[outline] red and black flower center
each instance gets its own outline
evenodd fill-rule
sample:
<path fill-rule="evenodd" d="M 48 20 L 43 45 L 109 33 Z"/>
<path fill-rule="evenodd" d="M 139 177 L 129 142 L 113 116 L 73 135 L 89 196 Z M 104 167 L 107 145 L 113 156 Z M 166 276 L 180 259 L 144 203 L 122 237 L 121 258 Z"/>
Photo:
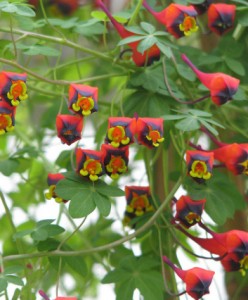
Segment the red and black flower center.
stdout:
<path fill-rule="evenodd" d="M 27 88 L 25 82 L 21 80 L 15 80 L 17 81 L 12 81 L 12 83 L 9 91 L 7 94 L 8 99 L 10 99 L 12 105 L 17 106 L 21 100 L 26 100 L 28 97 L 27 92 Z"/>
<path fill-rule="evenodd" d="M 200 221 L 201 218 L 197 213 L 193 212 L 189 212 L 187 216 L 185 218 L 189 224 L 195 223 L 196 221 L 196 223 Z"/>
<path fill-rule="evenodd" d="M 189 171 L 190 176 L 198 178 L 209 179 L 211 177 L 211 173 L 208 170 L 208 168 L 206 162 L 198 160 L 195 160 L 192 164 L 191 169 L 190 173 Z"/>
<path fill-rule="evenodd" d="M 0 114 L 0 135 L 5 133 L 7 130 L 7 132 L 13 130 L 14 128 L 13 124 L 12 123 L 12 119 L 10 115 L 6 114 L 2 113 L 4 114 Z"/>
<path fill-rule="evenodd" d="M 183 22 L 179 25 L 180 32 L 181 31 L 183 32 L 185 36 L 189 36 L 192 32 L 196 32 L 198 29 L 198 28 L 195 17 L 190 16 L 186 14 L 185 15 Z"/>
<path fill-rule="evenodd" d="M 164 140 L 163 136 L 162 138 L 160 132 L 157 130 L 153 130 L 149 125 L 148 128 L 149 126 L 149 131 L 147 135 L 146 134 L 146 138 L 150 141 L 151 141 L 153 146 L 158 147 L 160 143 L 164 141 Z"/>
<path fill-rule="evenodd" d="M 130 138 L 126 136 L 125 128 L 123 126 L 117 125 L 119 126 L 112 127 L 108 129 L 107 138 L 108 136 L 109 141 L 111 141 L 111 144 L 112 146 L 117 148 L 118 147 L 122 144 L 122 145 L 126 145 L 130 142 Z"/>

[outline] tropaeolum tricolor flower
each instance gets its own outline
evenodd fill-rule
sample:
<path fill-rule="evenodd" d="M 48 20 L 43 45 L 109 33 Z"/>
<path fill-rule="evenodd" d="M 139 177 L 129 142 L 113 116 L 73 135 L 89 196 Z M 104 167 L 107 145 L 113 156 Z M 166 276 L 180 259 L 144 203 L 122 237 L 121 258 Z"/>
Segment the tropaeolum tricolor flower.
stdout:
<path fill-rule="evenodd" d="M 176 206 L 176 214 L 172 221 L 174 224 L 174 222 L 178 222 L 184 226 L 188 228 L 192 226 L 201 221 L 201 217 L 206 201 L 205 199 L 199 200 L 192 200 L 189 196 L 185 195 L 183 195 L 177 200 L 175 204 Z"/>
<path fill-rule="evenodd" d="M 143 215 L 149 212 L 150 212 L 154 211 L 154 207 L 152 204 L 152 199 L 151 195 L 150 188 L 149 186 L 125 186 L 125 195 L 127 204 L 126 207 L 124 220 L 124 224 L 128 224 L 133 218 L 142 216 Z"/>
<path fill-rule="evenodd" d="M 149 65 L 153 63 L 153 61 L 158 60 L 159 60 L 160 56 L 160 52 L 159 48 L 155 45 L 152 46 L 142 54 L 137 49 L 139 42 L 131 42 L 128 44 L 132 51 L 132 59 L 135 64 L 140 67 L 145 65 Z M 129 31 L 115 20 L 107 8 L 102 2 L 103 1 L 100 0 L 96 1 L 98 5 L 106 14 L 116 29 L 121 38 L 123 38 L 123 39 L 128 37 L 135 36 L 135 34 Z"/>
<path fill-rule="evenodd" d="M 219 35 L 222 35 L 226 33 L 232 29 L 234 25 L 236 6 L 236 5 L 227 4 L 223 3 L 212 3 L 209 8 L 207 14 L 208 12 L 208 25 L 209 29 Z"/>
<path fill-rule="evenodd" d="M 15 115 L 16 109 L 15 107 L 11 107 L 8 103 L 4 101 L 0 101 L 0 135 L 2 135 L 8 132 L 10 132 L 14 130 L 15 120 Z"/>
<path fill-rule="evenodd" d="M 235 175 L 243 174 L 248 175 L 248 143 L 246 144 L 242 144 L 234 143 L 232 144 L 227 144 L 222 146 L 217 149 L 212 150 L 215 159 L 223 163 L 228 170 L 229 170 Z"/>
<path fill-rule="evenodd" d="M 26 81 L 27 77 L 26 73 L 19 73 L 7 72 L 4 71 L 0 72 L 0 99 L 7 101 L 10 105 L 15 107 L 19 105 L 20 102 L 25 100 L 28 98 L 27 91 Z"/>
<path fill-rule="evenodd" d="M 237 91 L 239 86 L 240 80 L 234 77 L 219 72 L 215 73 L 205 73 L 196 68 L 196 67 L 188 58 L 185 54 L 182 54 L 182 58 L 185 63 L 191 68 L 203 85 L 209 89 L 210 91 L 211 100 L 216 104 L 218 105 L 222 105 L 226 103 L 227 101 L 231 100 L 234 95 Z"/>
<path fill-rule="evenodd" d="M 102 151 L 88 150 L 77 148 L 76 151 L 76 162 L 77 166 L 76 171 L 82 176 L 86 178 L 88 178 L 92 181 L 96 181 L 98 180 L 100 176 L 102 176 L 104 172 L 102 162 Z"/>
<path fill-rule="evenodd" d="M 80 115 L 87 116 L 98 110 L 98 88 L 80 84 L 71 84 L 69 88 L 69 109 L 75 113 Z"/>
<path fill-rule="evenodd" d="M 46 193 L 45 194 L 46 199 L 51 200 L 52 198 L 58 203 L 62 203 L 63 201 L 65 204 L 68 200 L 63 199 L 57 195 L 55 191 L 56 185 L 59 181 L 65 179 L 64 175 L 60 173 L 49 173 L 47 177 L 47 182 L 49 187 L 49 191 Z"/>
<path fill-rule="evenodd" d="M 212 281 L 215 272 L 210 270 L 206 270 L 202 268 L 196 267 L 187 270 L 183 270 L 177 267 L 165 256 L 163 256 L 163 261 L 171 267 L 174 271 L 182 280 L 186 285 L 186 289 L 185 293 L 186 293 L 192 297 L 193 299 L 197 300 L 202 298 L 202 296 L 209 293 L 209 287 Z"/>
<path fill-rule="evenodd" d="M 108 128 L 106 138 L 105 137 L 105 142 L 111 144 L 113 147 L 118 148 L 129 145 L 134 142 L 134 136 L 136 132 L 136 119 L 132 118 L 124 117 L 110 117 L 108 120 Z"/>
<path fill-rule="evenodd" d="M 165 121 L 161 118 L 143 118 L 137 117 L 136 126 L 136 131 L 138 143 L 144 145 L 149 148 L 159 147 L 160 143 L 164 141 L 163 132 L 163 121 Z"/>
<path fill-rule="evenodd" d="M 200 225 L 209 232 L 212 236 L 212 238 L 202 238 L 194 236 L 180 226 L 176 227 L 183 233 L 203 248 L 211 253 L 220 256 L 214 259 L 219 260 L 227 272 L 240 271 L 242 275 L 246 275 L 246 270 L 248 270 L 248 232 L 243 231 L 239 230 L 232 230 L 222 233 L 218 233 L 214 232 L 208 228 L 203 224 Z"/>
<path fill-rule="evenodd" d="M 186 153 L 186 162 L 188 171 L 188 175 L 192 177 L 193 179 L 199 183 L 201 183 L 211 178 L 212 174 L 213 165 L 214 159 L 214 153 L 212 152 L 206 152 L 198 150 L 187 150 Z"/>
<path fill-rule="evenodd" d="M 107 144 L 103 144 L 101 147 L 103 166 L 104 164 L 105 173 L 108 175 L 113 179 L 118 179 L 120 175 L 126 172 L 127 172 L 128 167 L 127 169 L 129 158 L 129 147 L 127 146 L 120 148 L 116 148 L 112 146 Z"/>
<path fill-rule="evenodd" d="M 144 0 L 143 5 L 157 20 L 159 22 L 165 26 L 168 32 L 178 39 L 184 36 L 189 36 L 193 32 L 197 32 L 198 28 L 195 17 L 196 17 L 197 13 L 193 6 L 187 6 L 173 3 L 160 12 L 157 12 L 152 9 L 145 0 Z"/>
<path fill-rule="evenodd" d="M 212 4 L 214 0 L 205 0 L 204 2 L 199 4 L 191 3 L 190 4 L 194 7 L 198 14 L 199 15 L 200 15 L 206 12 L 208 9 L 210 5 L 211 4 Z"/>
<path fill-rule="evenodd" d="M 70 145 L 81 138 L 81 135 L 83 127 L 83 117 L 78 115 L 66 115 L 58 114 L 56 118 L 56 122 L 57 134 L 60 139 L 61 139 L 62 143 L 67 143 L 65 144 Z"/>

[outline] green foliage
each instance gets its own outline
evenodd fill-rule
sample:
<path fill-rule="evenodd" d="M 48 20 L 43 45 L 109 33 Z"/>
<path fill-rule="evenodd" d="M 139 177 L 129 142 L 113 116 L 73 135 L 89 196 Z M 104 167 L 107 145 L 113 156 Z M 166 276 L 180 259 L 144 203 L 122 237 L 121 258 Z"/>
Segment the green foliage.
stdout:
<path fill-rule="evenodd" d="M 227 1 L 237 6 L 234 28 L 219 37 L 209 31 L 206 15 L 197 16 L 198 32 L 178 39 L 172 36 L 158 20 L 143 7 L 141 1 L 132 1 L 113 17 L 130 33 L 118 31 L 104 12 L 94 6 L 95 1 L 89 1 L 67 16 L 54 4 L 44 1 L 33 9 L 25 0 L 0 1 L 0 57 L 1 71 L 26 74 L 28 99 L 22 102 L 15 108 L 3 105 L 11 93 L 6 89 L 18 90 L 24 87 L 0 74 L 0 178 L 1 186 L 0 239 L 2 247 L 0 255 L 0 298 L 34 300 L 38 297 L 38 290 L 42 289 L 53 299 L 52 291 L 57 287 L 64 296 L 77 295 L 78 299 L 91 298 L 98 299 L 99 284 L 114 283 L 116 300 L 132 300 L 136 289 L 145 300 L 169 299 L 165 286 L 176 293 L 184 290 L 177 286 L 174 270 L 162 272 L 164 267 L 161 257 L 166 254 L 178 267 L 182 258 L 177 250 L 184 248 L 194 252 L 186 235 L 178 231 L 171 221 L 176 213 L 173 200 L 174 194 L 188 194 L 193 200 L 206 199 L 205 211 L 214 223 L 213 227 L 216 232 L 230 231 L 230 219 L 235 225 L 235 229 L 247 228 L 247 222 L 240 227 L 241 220 L 247 220 L 247 204 L 245 200 L 247 187 L 246 162 L 239 163 L 240 157 L 234 157 L 233 162 L 244 167 L 244 174 L 236 175 L 215 160 L 211 179 L 199 184 L 186 175 L 185 151 L 191 148 L 209 150 L 218 148 L 221 142 L 225 144 L 240 143 L 245 153 L 248 138 L 247 123 L 248 79 L 247 44 L 247 1 L 239 0 Z M 164 123 L 159 130 L 137 123 L 130 130 L 136 143 L 129 145 L 129 157 L 128 174 L 114 181 L 105 175 L 95 183 L 77 174 L 76 148 L 98 151 L 105 140 L 109 117 L 152 118 L 155 126 L 158 118 L 164 119 Z M 57 114 L 76 115 L 68 108 L 70 99 L 79 100 L 80 96 L 69 93 L 71 83 L 98 88 L 98 111 L 83 118 L 82 139 L 70 146 L 59 143 L 56 119 Z M 224 73 L 240 80 L 240 85 L 231 102 L 218 107 L 210 100 L 210 92 L 196 75 L 180 57 L 184 52 L 198 69 L 205 73 Z M 153 211 L 146 211 L 146 199 L 135 192 L 126 200 L 124 191 L 126 186 L 150 186 Z M 160 58 L 154 62 L 152 56 L 141 66 L 135 65 L 131 55 L 149 53 L 155 45 L 160 51 Z M 149 0 L 149 5 L 159 12 L 165 9 L 165 3 L 192 4 L 202 4 L 205 0 L 185 0 L 161 1 Z M 139 145 L 141 132 L 144 139 L 159 133 L 165 140 L 161 146 L 144 150 L 144 145 Z M 16 127 L 10 132 L 1 129 L 7 124 L 3 115 L 7 110 L 11 111 Z M 46 179 L 49 174 L 62 173 L 66 178 L 51 185 L 49 190 Z M 53 198 L 59 197 L 69 202 L 45 201 L 45 193 L 48 189 Z M 247 287 L 240 285 L 229 299 L 239 299 L 239 293 Z M 185 255 L 196 263 L 199 258 L 185 251 Z M 74 281 L 69 287 L 66 283 L 67 275 Z M 105 276 L 99 275 L 98 268 L 104 269 Z M 16 286 L 10 298 L 11 285 Z M 231 272 L 234 279 L 240 272 Z M 198 232 L 196 224 L 193 228 L 196 236 Z"/>

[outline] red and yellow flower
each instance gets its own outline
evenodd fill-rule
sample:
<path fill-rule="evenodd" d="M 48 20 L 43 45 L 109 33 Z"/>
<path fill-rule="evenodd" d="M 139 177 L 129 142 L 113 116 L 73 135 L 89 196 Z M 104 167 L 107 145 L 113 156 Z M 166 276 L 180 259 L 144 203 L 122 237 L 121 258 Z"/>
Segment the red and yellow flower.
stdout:
<path fill-rule="evenodd" d="M 100 178 L 99 177 L 103 175 L 104 171 L 103 172 L 102 157 L 102 151 L 88 150 L 77 148 L 76 151 L 76 155 L 77 173 L 86 178 L 88 178 L 92 181 L 96 181 Z"/>
<path fill-rule="evenodd" d="M 206 152 L 198 150 L 187 150 L 186 153 L 186 162 L 188 170 L 188 175 L 192 177 L 193 179 L 199 183 L 201 183 L 211 178 L 214 159 L 214 153 L 212 152 Z"/>
<path fill-rule="evenodd" d="M 65 179 L 64 175 L 60 173 L 53 173 L 55 174 L 49 173 L 47 178 L 47 182 L 49 186 L 49 191 L 46 193 L 45 194 L 46 199 L 51 200 L 52 198 L 58 203 L 65 203 L 69 200 L 63 199 L 57 195 L 55 191 L 56 185 L 59 181 Z"/>
<path fill-rule="evenodd" d="M 67 143 L 65 144 L 70 145 L 81 138 L 82 128 L 83 130 L 83 119 L 81 116 L 75 115 L 66 115 L 59 114 L 56 118 L 56 122 L 57 134 L 60 139 L 61 139 L 62 143 Z"/>
<path fill-rule="evenodd" d="M 234 26 L 235 15 L 236 9 L 236 5 L 227 4 L 223 3 L 212 3 L 209 8 L 208 11 L 208 25 L 209 29 L 219 35 L 222 35 L 226 33 L 231 30 Z"/>
<path fill-rule="evenodd" d="M 149 148 L 157 147 L 164 141 L 163 132 L 163 119 L 161 118 L 137 118 L 136 129 L 138 143 L 148 147 Z"/>
<path fill-rule="evenodd" d="M 156 44 L 152 46 L 142 54 L 137 49 L 139 42 L 132 42 L 128 44 L 132 51 L 132 59 L 135 64 L 140 67 L 145 65 L 149 65 L 153 63 L 154 61 L 159 60 L 160 56 L 160 51 Z M 101 0 L 96 1 L 97 4 L 106 14 L 122 39 L 132 36 L 135 36 L 135 34 L 129 31 L 123 26 L 116 21 L 113 17 L 110 12 Z"/>
<path fill-rule="evenodd" d="M 136 121 L 134 118 L 120 117 L 110 117 L 108 120 L 108 129 L 105 141 L 113 146 L 113 147 L 118 148 L 129 145 L 134 142 L 134 137 L 136 129 Z"/>
<path fill-rule="evenodd" d="M 7 72 L 4 71 L 0 72 L 0 94 L 3 99 L 3 100 L 7 101 L 10 105 L 15 107 L 19 105 L 20 102 L 25 100 L 28 98 L 27 91 L 26 81 L 27 77 L 26 73 L 19 73 Z"/>
<path fill-rule="evenodd" d="M 209 293 L 209 287 L 212 281 L 213 277 L 215 273 L 214 271 L 206 270 L 202 268 L 196 267 L 187 270 L 183 270 L 177 267 L 165 256 L 163 256 L 163 261 L 171 267 L 174 271 L 182 280 L 186 285 L 186 291 L 184 291 L 194 299 L 197 300 L 202 298 L 202 296 Z"/>
<path fill-rule="evenodd" d="M 143 6 L 155 17 L 157 21 L 164 25 L 169 33 L 173 35 L 177 39 L 182 37 L 191 35 L 191 33 L 196 32 L 198 28 L 196 20 L 197 13 L 193 6 L 187 6 L 173 3 L 160 12 L 156 12 L 150 7 L 146 1 L 143 1 Z"/>
<path fill-rule="evenodd" d="M 154 208 L 152 204 L 152 199 L 151 195 L 150 188 L 149 186 L 125 186 L 125 195 L 127 204 L 125 214 L 127 216 L 130 218 L 130 216 L 134 217 L 138 217 L 144 215 L 145 213 L 154 211 Z"/>
<path fill-rule="evenodd" d="M 248 175 L 248 144 L 242 144 L 234 143 L 232 144 L 228 144 L 214 150 L 212 150 L 214 154 L 215 159 L 216 159 L 224 164 L 228 170 L 229 170 L 235 175 L 243 174 Z"/>
<path fill-rule="evenodd" d="M 237 91 L 239 86 L 240 80 L 234 77 L 219 72 L 217 73 L 206 73 L 202 72 L 196 68 L 196 67 L 188 58 L 185 54 L 182 54 L 182 58 L 183 60 L 194 72 L 203 85 L 207 87 L 210 91 L 211 100 L 216 104 L 218 105 L 222 105 L 226 103 L 227 101 L 231 100 L 234 95 Z"/>
<path fill-rule="evenodd" d="M 105 173 L 111 177 L 113 179 L 118 179 L 120 175 L 128 171 L 128 165 L 129 157 L 128 159 L 129 154 L 129 150 L 128 146 L 127 146 L 120 148 L 116 148 L 112 146 L 107 144 L 103 144 L 101 147 L 103 162 Z"/>
<path fill-rule="evenodd" d="M 11 107 L 8 103 L 4 101 L 0 101 L 0 136 L 6 133 L 10 132 L 14 130 L 15 120 L 15 115 L 16 109 L 15 107 Z"/>
<path fill-rule="evenodd" d="M 174 218 L 174 221 L 178 222 L 188 228 L 192 226 L 201 221 L 201 216 L 204 209 L 205 204 L 206 200 L 205 199 L 199 200 L 193 200 L 188 196 L 181 196 L 176 203 L 176 214 Z"/>
<path fill-rule="evenodd" d="M 75 113 L 80 115 L 87 116 L 98 110 L 98 88 L 80 84 L 71 84 L 69 90 L 69 109 Z"/>

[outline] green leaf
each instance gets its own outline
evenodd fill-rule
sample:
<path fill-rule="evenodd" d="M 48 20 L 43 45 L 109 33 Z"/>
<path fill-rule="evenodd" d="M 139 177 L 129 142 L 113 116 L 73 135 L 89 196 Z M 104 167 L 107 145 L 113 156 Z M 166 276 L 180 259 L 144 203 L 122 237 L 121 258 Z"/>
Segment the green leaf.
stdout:
<path fill-rule="evenodd" d="M 164 299 L 163 294 L 164 293 L 163 286 L 163 279 L 161 273 L 160 273 L 156 271 L 148 271 L 150 272 L 145 272 L 141 273 L 140 272 L 138 276 L 135 276 L 135 286 L 139 289 L 145 300 L 155 299 L 158 300 L 162 300 Z"/>
<path fill-rule="evenodd" d="M 104 278 L 103 278 L 101 282 L 104 284 L 113 283 L 121 282 L 122 281 L 126 281 L 129 277 L 130 279 L 130 273 L 128 271 L 121 269 L 115 269 L 106 274 Z"/>
<path fill-rule="evenodd" d="M 149 23 L 145 22 L 141 22 L 140 25 L 143 30 L 149 34 L 153 34 L 155 32 L 156 28 L 152 25 Z"/>
<path fill-rule="evenodd" d="M 84 257 L 78 256 L 68 256 L 63 258 L 68 265 L 76 272 L 80 275 L 84 277 L 87 275 L 87 266 L 83 258 Z"/>
<path fill-rule="evenodd" d="M 188 112 L 193 115 L 195 116 L 204 117 L 212 117 L 212 114 L 208 112 L 196 109 L 189 109 Z"/>
<path fill-rule="evenodd" d="M 87 195 L 87 193 L 89 193 L 93 187 L 92 183 L 86 180 L 80 180 L 80 178 L 75 176 L 73 177 L 75 180 L 76 181 L 68 179 L 64 179 L 60 181 L 57 183 L 55 191 L 58 196 L 64 199 L 68 200 L 75 196 L 82 194 L 82 193 Z"/>
<path fill-rule="evenodd" d="M 19 238 L 21 238 L 27 235 L 29 235 L 35 230 L 31 229 L 27 229 L 29 230 L 24 230 L 16 232 L 13 236 L 14 241 L 15 240 Z"/>
<path fill-rule="evenodd" d="M 11 274 L 18 273 L 23 271 L 24 267 L 20 265 L 12 265 L 14 266 L 9 266 L 4 268 L 4 274 Z"/>
<path fill-rule="evenodd" d="M 111 203 L 109 198 L 98 193 L 94 193 L 94 201 L 100 213 L 105 217 L 109 215 L 111 208 Z"/>
<path fill-rule="evenodd" d="M 176 123 L 175 127 L 183 131 L 191 131 L 196 130 L 200 128 L 200 123 L 197 118 L 188 116 L 184 119 Z"/>
<path fill-rule="evenodd" d="M 74 196 L 71 199 L 69 206 L 69 211 L 70 215 L 74 218 L 80 218 L 85 217 L 91 213 L 92 212 L 93 212 L 96 207 L 96 205 L 94 201 L 94 195 L 96 194 L 95 192 L 85 191 L 81 193 L 78 193 Z"/>
<path fill-rule="evenodd" d="M 8 13 L 13 13 L 17 12 L 17 6 L 13 4 L 7 2 L 6 4 L 1 7 L 1 10 Z"/>
<path fill-rule="evenodd" d="M 106 21 L 107 19 L 107 17 L 105 13 L 101 11 L 92 11 L 91 13 L 91 17 L 95 18 L 101 21 Z"/>
<path fill-rule="evenodd" d="M 116 300 L 124 300 L 133 299 L 133 294 L 135 287 L 135 283 L 133 279 L 132 278 L 123 282 L 117 287 L 116 292 Z"/>
<path fill-rule="evenodd" d="M 157 40 L 154 36 L 148 36 L 144 38 L 139 44 L 137 48 L 138 52 L 142 53 L 143 55 L 145 51 L 149 49 L 155 44 L 156 44 Z"/>
<path fill-rule="evenodd" d="M 248 27 L 248 11 L 242 11 L 244 12 L 240 12 L 238 15 L 238 19 L 237 17 L 238 23 L 240 23 L 242 26 L 247 27 Z"/>
<path fill-rule="evenodd" d="M 216 136 L 218 135 L 218 131 L 216 130 L 215 129 L 215 128 L 211 126 L 208 122 L 203 120 L 204 119 L 201 119 L 201 123 L 212 133 Z"/>
<path fill-rule="evenodd" d="M 237 74 L 241 76 L 245 76 L 246 72 L 244 67 L 238 60 L 227 57 L 225 57 L 225 61 L 229 69 L 230 69 Z"/>
<path fill-rule="evenodd" d="M 192 82 L 195 81 L 196 76 L 195 75 L 193 71 L 186 66 L 181 64 L 177 64 L 177 70 L 180 75 L 181 76 L 187 80 Z"/>
<path fill-rule="evenodd" d="M 18 289 L 15 289 L 15 291 L 11 300 L 16 300 L 20 299 L 20 295 L 21 293 L 20 289 L 16 288 Z"/>
<path fill-rule="evenodd" d="M 7 279 L 5 277 L 1 277 L 3 278 L 0 278 L 0 292 L 2 292 L 6 290 L 8 285 Z"/>
<path fill-rule="evenodd" d="M 36 55 L 53 56 L 59 56 L 61 52 L 56 49 L 47 46 L 35 44 L 27 47 L 25 51 L 23 51 L 24 54 L 29 55 Z"/>
<path fill-rule="evenodd" d="M 206 211 L 213 220 L 213 221 L 219 225 L 224 224 L 228 218 L 232 218 L 236 210 L 244 209 L 245 205 L 245 201 L 235 185 L 226 175 L 216 170 L 213 174 L 212 178 L 204 184 L 198 184 L 191 181 L 193 180 L 186 180 L 186 188 L 193 200 L 197 200 L 205 198 L 206 200 Z"/>
<path fill-rule="evenodd" d="M 12 283 L 12 284 L 20 286 L 24 286 L 24 283 L 22 279 L 16 276 L 10 275 L 6 275 L 5 277 L 8 282 L 8 283 Z"/>
<path fill-rule="evenodd" d="M 30 17 L 35 17 L 36 15 L 35 11 L 31 8 L 25 5 L 16 5 L 17 10 L 16 11 L 17 14 L 21 16 Z"/>
<path fill-rule="evenodd" d="M 124 45 L 127 44 L 134 42 L 139 41 L 145 38 L 143 37 L 145 36 L 132 36 L 125 38 L 121 40 L 118 44 L 118 46 Z"/>
<path fill-rule="evenodd" d="M 19 161 L 15 159 L 7 159 L 9 160 L 1 161 L 0 162 L 0 171 L 3 175 L 8 176 L 9 176 L 14 173 L 15 173 L 18 168 L 19 164 Z"/>
<path fill-rule="evenodd" d="M 98 180 L 95 184 L 94 186 L 96 191 L 101 194 L 106 196 L 113 197 L 120 197 L 125 196 L 125 192 L 119 188 L 115 186 L 108 184 L 101 180 Z"/>
<path fill-rule="evenodd" d="M 55 219 L 43 219 L 45 220 L 41 220 L 37 222 L 36 227 L 39 228 L 49 225 L 55 221 Z"/>
<path fill-rule="evenodd" d="M 173 54 L 170 47 L 167 46 L 160 42 L 157 42 L 156 44 L 160 50 L 167 58 L 171 58 L 173 55 Z"/>
<path fill-rule="evenodd" d="M 45 241 L 48 237 L 48 233 L 45 229 L 41 228 L 40 228 L 36 230 L 31 233 L 31 237 L 36 241 Z"/>
<path fill-rule="evenodd" d="M 66 230 L 62 227 L 58 225 L 52 224 L 50 225 L 49 225 L 44 228 L 47 232 L 49 237 L 52 237 L 60 234 L 64 232 Z"/>

